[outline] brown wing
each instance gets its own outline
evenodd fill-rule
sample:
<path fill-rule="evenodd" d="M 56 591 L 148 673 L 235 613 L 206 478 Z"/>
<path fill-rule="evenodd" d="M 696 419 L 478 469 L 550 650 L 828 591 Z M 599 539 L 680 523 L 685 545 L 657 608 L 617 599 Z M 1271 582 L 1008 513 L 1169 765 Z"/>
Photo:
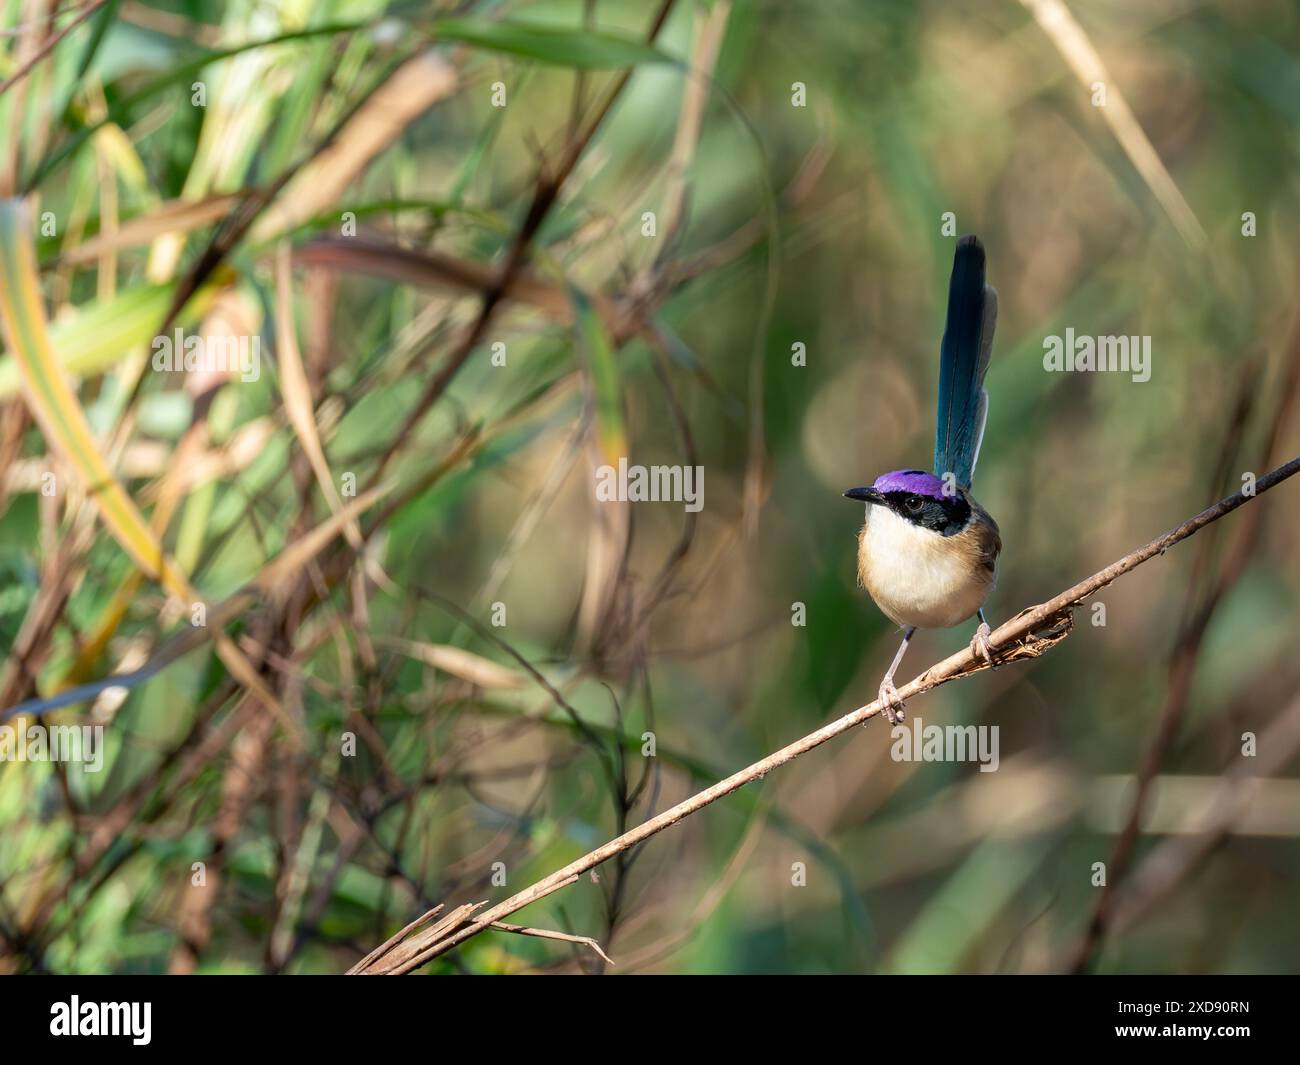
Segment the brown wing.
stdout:
<path fill-rule="evenodd" d="M 980 506 L 970 499 L 973 510 L 973 524 L 983 563 L 990 572 L 994 571 L 996 562 L 1002 547 L 999 528 L 993 518 Z"/>

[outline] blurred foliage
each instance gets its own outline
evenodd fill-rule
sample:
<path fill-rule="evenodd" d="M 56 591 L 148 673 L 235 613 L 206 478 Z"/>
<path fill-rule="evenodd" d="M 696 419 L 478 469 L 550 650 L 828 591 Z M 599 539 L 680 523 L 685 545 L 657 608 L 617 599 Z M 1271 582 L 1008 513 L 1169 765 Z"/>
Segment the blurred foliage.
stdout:
<path fill-rule="evenodd" d="M 1046 599 L 1300 451 L 1291 376 L 1300 354 L 1294 233 L 1300 225 L 1300 10 L 1282 0 L 1070 5 L 1206 236 L 1189 244 L 1029 6 L 1014 2 L 678 2 L 650 44 L 651 5 L 623 1 L 453 4 L 116 0 L 101 7 L 0 96 L 0 189 L 56 221 L 34 236 L 52 342 L 115 474 L 210 606 L 237 593 L 332 514 L 285 407 L 279 330 L 295 331 L 328 468 L 345 502 L 374 483 L 388 493 L 360 515 L 364 562 L 341 535 L 223 628 L 284 705 L 278 717 L 232 680 L 210 641 L 189 650 L 145 682 L 51 714 L 51 722 L 105 724 L 105 770 L 0 761 L 0 971 L 341 971 L 434 903 L 503 898 L 655 812 L 873 697 L 899 636 L 854 583 L 859 508 L 839 495 L 889 469 L 929 465 L 938 346 L 953 242 L 942 216 L 983 238 L 1001 305 L 977 495 L 1001 525 L 1004 547 L 991 621 Z M 1107 860 L 1169 693 L 1177 637 L 1222 577 L 1134 869 L 1215 795 L 1246 734 L 1296 712 L 1300 495 L 1291 482 L 1104 591 L 1105 626 L 1084 606 L 1074 636 L 1042 659 L 941 688 L 908 708 L 926 722 L 999 726 L 1001 767 L 893 761 L 883 725 L 831 744 L 708 809 L 520 915 L 524 923 L 598 938 L 621 972 L 986 972 L 1059 968 L 1097 905 L 1092 863 Z M 188 609 L 138 573 L 27 412 L 11 351 L 0 358 L 0 616 L 5 706 L 141 666 L 189 627 Z M 1300 809 L 1292 750 L 1219 847 L 1150 908 L 1109 936 L 1091 964 L 1102 971 L 1293 971 L 1300 956 Z M 592 466 L 623 453 L 633 462 L 702 465 L 705 506 L 595 504 Z M 164 328 L 261 341 L 261 377 L 202 381 L 150 369 L 150 339 Z M 491 931 L 428 967 L 436 972 L 595 971 L 598 959 L 580 947 Z M 1152 378 L 1043 372 L 1043 338 L 1063 331 L 1152 337 Z M 530 261 L 475 337 L 485 289 L 454 271 L 505 269 L 546 183 L 610 94 L 618 94 L 531 239 Z M 1 0 L 0 82 L 80 8 Z M 959 630 L 920 634 L 902 671 L 907 677 L 970 640 Z M 290 299 L 275 291 L 275 254 L 287 239 L 295 257 Z M 43 497 L 40 474 L 53 468 L 68 489 Z M 692 79 L 702 88 L 698 135 L 690 132 Z"/>

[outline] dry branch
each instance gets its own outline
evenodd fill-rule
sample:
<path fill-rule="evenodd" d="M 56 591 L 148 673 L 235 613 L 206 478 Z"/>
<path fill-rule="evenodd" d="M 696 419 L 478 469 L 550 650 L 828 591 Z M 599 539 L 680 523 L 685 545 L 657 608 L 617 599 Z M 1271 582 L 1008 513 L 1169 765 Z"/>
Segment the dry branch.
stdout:
<path fill-rule="evenodd" d="M 611 966 L 615 964 L 594 938 L 569 934 L 550 930 L 521 926 L 504 922 L 494 922 L 492 926 L 495 929 L 528 936 L 572 943 L 586 946 L 592 950 Z"/>
<path fill-rule="evenodd" d="M 809 734 L 655 816 L 487 910 L 476 914 L 479 906 L 461 907 L 439 923 L 399 942 L 393 950 L 372 952 L 349 973 L 399 975 L 413 971 L 519 910 L 575 882 L 583 874 L 720 799 L 882 712 L 878 699 Z M 1042 604 L 1027 608 L 991 633 L 990 644 L 997 665 L 1038 656 L 1067 637 L 1071 631 L 1073 608 L 1122 576 L 1300 471 L 1300 455 L 1259 478 L 1252 493 L 1241 491 L 1227 497 L 1169 531 Z M 990 667 L 968 647 L 934 665 L 897 690 L 904 700 Z"/>

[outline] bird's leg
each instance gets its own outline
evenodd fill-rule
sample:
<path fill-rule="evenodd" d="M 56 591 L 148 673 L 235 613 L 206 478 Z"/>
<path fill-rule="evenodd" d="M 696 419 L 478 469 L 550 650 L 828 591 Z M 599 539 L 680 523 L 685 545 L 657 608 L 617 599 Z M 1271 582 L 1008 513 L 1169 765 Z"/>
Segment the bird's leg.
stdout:
<path fill-rule="evenodd" d="M 901 662 L 912 636 L 916 630 L 916 626 L 910 626 L 906 629 L 902 643 L 896 654 L 894 659 L 879 687 L 878 697 L 882 704 L 883 711 L 891 726 L 896 725 L 904 716 L 904 706 L 893 683 L 893 677 Z"/>
<path fill-rule="evenodd" d="M 991 668 L 996 668 L 992 655 L 989 638 L 992 630 L 985 619 L 982 608 L 978 612 L 980 623 L 970 645 L 972 653 L 984 659 Z"/>

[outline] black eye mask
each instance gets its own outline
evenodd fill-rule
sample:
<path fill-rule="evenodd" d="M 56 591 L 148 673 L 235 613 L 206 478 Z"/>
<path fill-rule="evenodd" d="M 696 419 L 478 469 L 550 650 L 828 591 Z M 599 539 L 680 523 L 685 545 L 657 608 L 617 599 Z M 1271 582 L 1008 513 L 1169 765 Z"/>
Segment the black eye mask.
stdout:
<path fill-rule="evenodd" d="M 964 529 L 971 515 L 971 508 L 966 499 L 959 494 L 938 499 L 902 491 L 885 493 L 885 500 L 891 510 L 910 523 L 939 533 L 944 536 L 952 536 Z"/>

